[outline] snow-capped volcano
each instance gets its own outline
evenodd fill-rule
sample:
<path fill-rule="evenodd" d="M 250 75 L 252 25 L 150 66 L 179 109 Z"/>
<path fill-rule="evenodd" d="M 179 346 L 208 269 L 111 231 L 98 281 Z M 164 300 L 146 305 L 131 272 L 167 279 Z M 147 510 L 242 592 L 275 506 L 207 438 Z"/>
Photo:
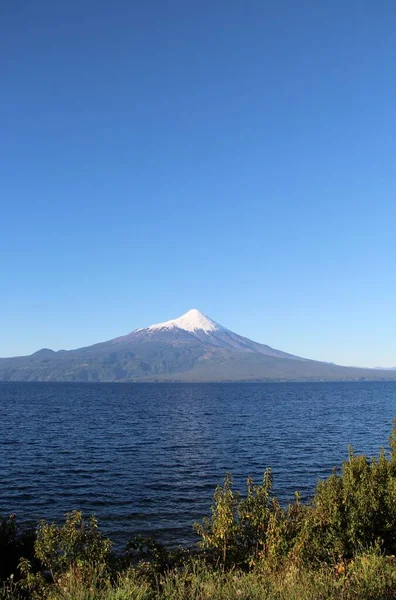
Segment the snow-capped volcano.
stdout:
<path fill-rule="evenodd" d="M 192 309 L 187 312 L 178 318 L 149 326 L 146 330 L 152 331 L 159 330 L 170 330 L 175 328 L 190 332 L 202 331 L 207 333 L 210 332 L 225 330 L 225 328 L 208 317 L 204 315 L 197 309 Z M 144 329 L 139 329 L 135 331 L 141 331 Z"/>
<path fill-rule="evenodd" d="M 195 308 L 176 318 L 133 331 L 126 335 L 97 344 L 73 350 L 56 352 L 44 349 L 26 357 L 0 358 L 0 381 L 117 381 L 121 382 L 140 381 L 236 381 L 301 380 L 396 379 L 396 371 L 378 371 L 344 367 L 305 359 L 254 341 L 227 329 Z"/>

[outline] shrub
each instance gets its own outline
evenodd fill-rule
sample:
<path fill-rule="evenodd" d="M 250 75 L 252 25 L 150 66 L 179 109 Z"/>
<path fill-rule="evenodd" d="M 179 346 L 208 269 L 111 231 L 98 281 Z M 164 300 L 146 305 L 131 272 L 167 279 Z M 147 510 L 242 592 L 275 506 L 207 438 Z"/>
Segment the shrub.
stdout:
<path fill-rule="evenodd" d="M 194 527 L 197 533 L 202 537 L 201 546 L 202 548 L 211 550 L 216 558 L 221 558 L 223 564 L 237 560 L 237 541 L 239 536 L 238 509 L 240 495 L 233 492 L 233 483 L 231 475 L 228 473 L 225 478 L 222 486 L 217 486 L 214 495 L 214 504 L 212 507 L 212 514 L 211 518 L 205 517 L 201 524 L 195 522 Z"/>
<path fill-rule="evenodd" d="M 318 483 L 310 510 L 307 512 L 300 535 L 296 537 L 301 549 L 301 554 L 307 561 L 318 560 L 335 562 L 342 559 L 350 559 L 359 551 L 365 548 L 377 547 L 387 554 L 394 554 L 396 550 L 396 480 L 391 460 L 386 459 L 384 451 L 380 452 L 378 459 L 367 459 L 365 455 L 355 456 L 350 448 L 349 459 L 343 463 L 341 474 L 335 470 L 329 478 Z"/>
<path fill-rule="evenodd" d="M 304 564 L 334 563 L 350 559 L 359 552 L 367 548 L 377 548 L 388 555 L 396 554 L 396 419 L 390 441 L 391 449 L 390 459 L 382 449 L 377 458 L 368 459 L 365 455 L 355 456 L 352 449 L 340 472 L 335 469 L 327 479 L 318 482 L 312 501 L 307 505 L 302 505 L 297 492 L 295 501 L 286 508 L 282 508 L 272 493 L 272 478 L 270 469 L 265 472 L 262 484 L 257 486 L 248 478 L 246 497 L 233 491 L 231 475 L 227 475 L 222 486 L 216 488 L 211 518 L 205 518 L 201 524 L 195 524 L 195 529 L 201 537 L 201 547 L 213 553 L 217 560 L 226 566 L 236 564 L 242 567 L 254 564 L 259 560 L 278 561 L 287 557 Z"/>
<path fill-rule="evenodd" d="M 17 574 L 17 567 L 22 556 L 26 556 L 31 560 L 33 557 L 34 551 L 35 531 L 31 528 L 21 529 L 16 520 L 16 516 L 13 514 L 6 518 L 0 521 L 0 581 L 3 581 L 11 575 L 15 578 Z"/>
<path fill-rule="evenodd" d="M 96 589 L 98 583 L 104 585 L 108 580 L 108 568 L 111 556 L 111 541 L 103 537 L 99 530 L 96 518 L 92 515 L 86 522 L 79 510 L 67 514 L 65 524 L 61 526 L 41 521 L 37 529 L 34 547 L 34 555 L 42 567 L 42 571 L 36 573 L 32 568 L 31 562 L 23 558 L 18 566 L 22 577 L 19 588 L 33 598 L 41 598 L 48 592 L 48 584 L 55 583 L 55 588 L 68 589 L 68 581 L 77 582 L 87 589 Z"/>
<path fill-rule="evenodd" d="M 38 527 L 35 545 L 35 556 L 50 572 L 53 580 L 56 580 L 58 576 L 72 568 L 83 569 L 88 564 L 96 569 L 105 567 L 110 556 L 112 543 L 102 535 L 98 528 L 98 521 L 93 515 L 85 522 L 81 511 L 74 511 L 66 515 L 66 520 L 64 526 L 59 526 L 41 521 Z"/>

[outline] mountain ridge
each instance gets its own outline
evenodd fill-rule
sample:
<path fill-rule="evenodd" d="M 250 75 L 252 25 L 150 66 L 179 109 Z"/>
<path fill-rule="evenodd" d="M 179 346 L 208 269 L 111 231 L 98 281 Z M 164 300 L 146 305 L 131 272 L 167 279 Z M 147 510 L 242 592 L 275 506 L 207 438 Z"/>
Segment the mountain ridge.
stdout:
<path fill-rule="evenodd" d="M 229 381 L 270 381 L 347 380 L 367 379 L 380 380 L 396 380 L 396 372 L 391 370 L 347 367 L 300 357 L 254 341 L 233 332 L 195 309 L 191 309 L 181 317 L 135 330 L 126 335 L 92 345 L 72 350 L 60 350 L 56 352 L 45 347 L 31 355 L 0 359 L 0 381 L 85 381 L 98 382 L 115 381 L 119 382 L 160 381 L 192 382 Z"/>

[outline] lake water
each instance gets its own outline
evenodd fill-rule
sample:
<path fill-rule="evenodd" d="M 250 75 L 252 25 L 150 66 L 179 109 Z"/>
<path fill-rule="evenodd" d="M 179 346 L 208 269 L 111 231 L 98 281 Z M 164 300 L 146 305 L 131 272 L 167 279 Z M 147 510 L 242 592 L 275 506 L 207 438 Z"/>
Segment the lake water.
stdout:
<path fill-rule="evenodd" d="M 349 444 L 353 444 L 355 451 L 376 455 L 380 446 L 386 446 L 396 412 L 396 382 L 233 384 L 108 384 L 4 383 L 0 384 L 0 517 L 16 512 L 19 521 L 45 519 L 61 521 L 65 513 L 76 508 L 98 515 L 101 528 L 119 545 L 138 533 L 152 534 L 161 540 L 184 544 L 195 540 L 191 524 L 209 514 L 214 489 L 228 470 L 232 473 L 237 488 L 243 488 L 247 476 L 251 474 L 258 483 L 267 465 L 273 468 L 275 491 L 284 503 L 291 498 L 297 488 L 305 499 L 310 496 L 318 478 L 329 475 L 332 468 L 346 458 Z"/>

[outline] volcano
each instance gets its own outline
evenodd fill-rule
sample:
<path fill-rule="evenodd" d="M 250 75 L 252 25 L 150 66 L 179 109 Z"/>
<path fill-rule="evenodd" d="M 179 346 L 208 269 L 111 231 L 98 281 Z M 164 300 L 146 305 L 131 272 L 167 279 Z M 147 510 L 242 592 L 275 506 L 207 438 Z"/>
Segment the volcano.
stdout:
<path fill-rule="evenodd" d="M 128 334 L 102 343 L 69 351 L 61 350 L 56 352 L 46 347 L 29 356 L 0 359 L 0 381 L 47 381 L 134 382 L 165 381 L 183 382 L 248 381 L 367 380 L 396 380 L 396 372 L 392 371 L 346 367 L 300 357 L 251 340 L 229 330 L 196 309 L 191 309 L 180 317 L 135 330 Z"/>

